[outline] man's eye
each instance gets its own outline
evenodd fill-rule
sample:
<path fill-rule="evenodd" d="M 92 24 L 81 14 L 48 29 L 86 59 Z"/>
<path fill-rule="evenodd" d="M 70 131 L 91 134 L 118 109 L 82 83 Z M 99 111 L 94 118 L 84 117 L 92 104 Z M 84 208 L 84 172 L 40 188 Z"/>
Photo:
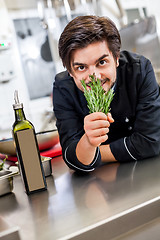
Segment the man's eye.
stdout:
<path fill-rule="evenodd" d="M 106 61 L 105 60 L 101 60 L 99 63 L 99 65 L 105 65 L 106 63 Z"/>
<path fill-rule="evenodd" d="M 82 71 L 86 68 L 84 66 L 80 66 L 77 68 L 79 71 Z"/>

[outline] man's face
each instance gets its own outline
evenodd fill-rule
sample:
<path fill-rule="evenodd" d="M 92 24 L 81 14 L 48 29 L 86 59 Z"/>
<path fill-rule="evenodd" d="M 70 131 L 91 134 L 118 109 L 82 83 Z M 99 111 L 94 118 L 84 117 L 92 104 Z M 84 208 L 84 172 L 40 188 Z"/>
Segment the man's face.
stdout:
<path fill-rule="evenodd" d="M 90 81 L 89 75 L 91 75 L 95 72 L 96 77 L 100 79 L 102 84 L 103 89 L 107 92 L 112 86 L 114 83 L 116 79 L 116 69 L 119 64 L 117 58 L 116 62 L 111 52 L 110 52 L 107 44 L 105 40 L 101 42 L 91 43 L 91 44 L 84 48 L 75 50 L 72 55 L 71 62 L 71 67 L 72 71 L 70 74 L 73 78 L 78 88 L 82 91 L 84 91 L 80 80 L 84 79 L 87 85 Z"/>

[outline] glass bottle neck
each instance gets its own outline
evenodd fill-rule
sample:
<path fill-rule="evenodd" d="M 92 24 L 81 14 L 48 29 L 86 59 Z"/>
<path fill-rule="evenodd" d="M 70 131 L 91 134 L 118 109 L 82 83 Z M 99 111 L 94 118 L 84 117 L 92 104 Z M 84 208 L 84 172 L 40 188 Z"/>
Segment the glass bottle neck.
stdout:
<path fill-rule="evenodd" d="M 20 109 L 15 109 L 15 120 L 17 121 L 21 121 L 26 120 L 26 118 L 24 113 L 23 108 L 18 108 Z"/>

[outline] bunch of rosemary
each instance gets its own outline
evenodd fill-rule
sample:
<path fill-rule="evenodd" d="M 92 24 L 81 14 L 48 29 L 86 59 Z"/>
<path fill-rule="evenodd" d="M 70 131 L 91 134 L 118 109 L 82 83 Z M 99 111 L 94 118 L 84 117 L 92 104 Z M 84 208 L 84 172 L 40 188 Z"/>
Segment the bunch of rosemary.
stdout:
<path fill-rule="evenodd" d="M 84 89 L 84 95 L 87 101 L 88 107 L 90 111 L 90 113 L 97 112 L 102 112 L 106 114 L 110 111 L 110 105 L 114 95 L 113 90 L 114 89 L 111 89 L 106 93 L 101 84 L 101 83 L 100 79 L 96 78 L 96 77 L 94 74 L 89 76 L 91 81 L 90 82 L 87 86 L 85 82 L 84 80 L 81 80 L 82 85 Z M 89 86 L 89 89 L 86 87 Z"/>

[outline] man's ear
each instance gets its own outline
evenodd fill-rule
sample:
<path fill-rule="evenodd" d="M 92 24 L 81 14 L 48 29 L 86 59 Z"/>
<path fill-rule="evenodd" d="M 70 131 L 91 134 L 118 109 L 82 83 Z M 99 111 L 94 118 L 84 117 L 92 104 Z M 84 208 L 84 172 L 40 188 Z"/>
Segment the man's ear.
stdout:
<path fill-rule="evenodd" d="M 68 71 L 70 76 L 73 78 L 74 78 L 73 73 L 70 72 L 72 71 Z"/>
<path fill-rule="evenodd" d="M 73 76 L 71 72 L 69 72 L 70 75 L 73 79 Z"/>
<path fill-rule="evenodd" d="M 117 58 L 116 65 L 118 68 L 119 64 L 119 58 Z"/>

